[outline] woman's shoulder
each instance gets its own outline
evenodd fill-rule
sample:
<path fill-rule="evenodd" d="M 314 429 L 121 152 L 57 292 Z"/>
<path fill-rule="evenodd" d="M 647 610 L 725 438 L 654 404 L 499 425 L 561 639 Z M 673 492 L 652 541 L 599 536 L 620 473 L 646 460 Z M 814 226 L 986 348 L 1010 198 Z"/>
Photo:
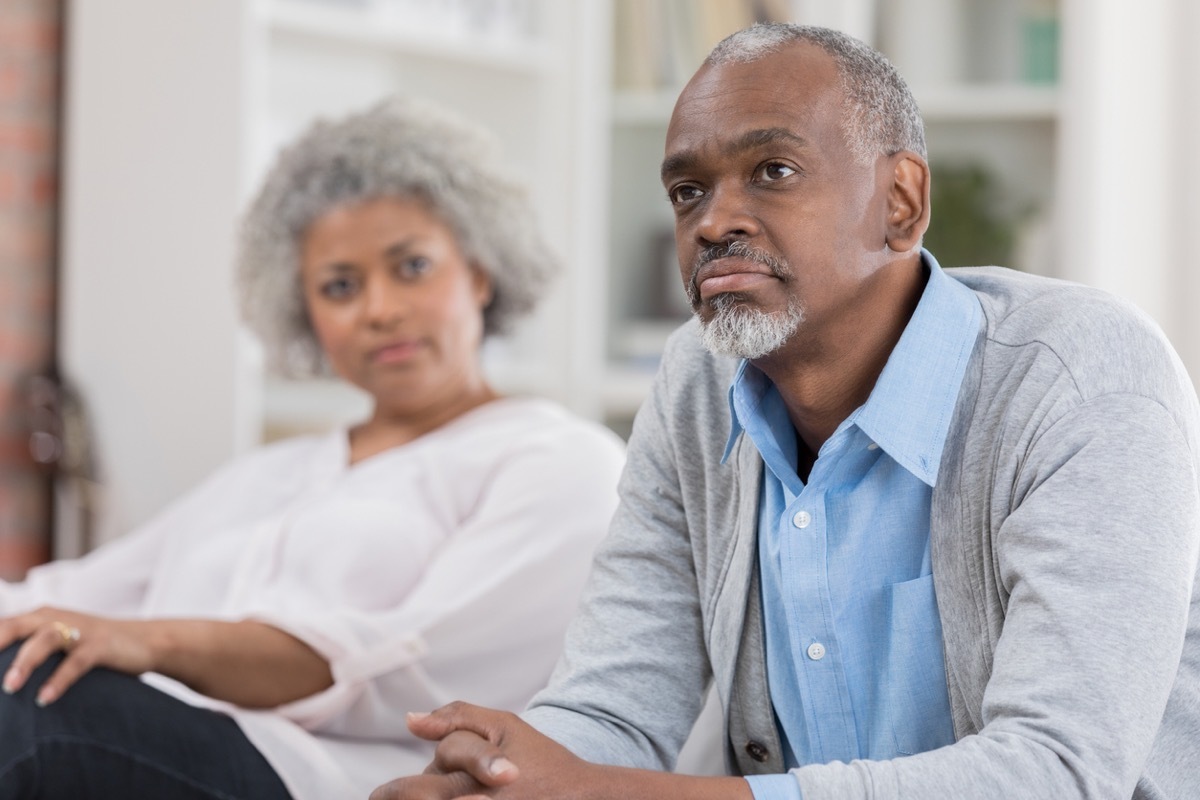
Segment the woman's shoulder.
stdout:
<path fill-rule="evenodd" d="M 617 435 L 601 424 L 584 418 L 551 400 L 529 397 L 506 397 L 476 408 L 441 431 L 438 437 L 428 442 L 427 455 L 436 452 L 438 462 L 451 473 L 463 476 L 473 474 L 485 480 L 503 473 L 519 472 L 538 479 L 571 482 L 590 479 L 603 480 L 616 476 L 624 465 L 625 444 Z"/>
<path fill-rule="evenodd" d="M 231 467 L 251 468 L 258 467 L 271 467 L 287 464 L 294 464 L 333 453 L 346 435 L 343 428 L 331 432 L 295 435 L 258 444 L 235 457 L 230 463 Z"/>
<path fill-rule="evenodd" d="M 340 429 L 329 433 L 297 435 L 260 444 L 235 456 L 212 474 L 207 484 L 255 484 L 264 479 L 276 484 L 289 482 L 293 479 L 302 481 L 310 477 L 314 470 L 334 470 L 345 460 L 346 432 Z"/>
<path fill-rule="evenodd" d="M 513 396 L 499 399 L 477 409 L 462 419 L 461 433 L 474 439 L 482 437 L 498 446 L 508 443 L 536 444 L 541 447 L 578 449 L 585 448 L 589 451 L 606 452 L 623 457 L 624 441 L 607 427 L 599 423 L 585 418 L 554 401 L 539 397 Z"/>

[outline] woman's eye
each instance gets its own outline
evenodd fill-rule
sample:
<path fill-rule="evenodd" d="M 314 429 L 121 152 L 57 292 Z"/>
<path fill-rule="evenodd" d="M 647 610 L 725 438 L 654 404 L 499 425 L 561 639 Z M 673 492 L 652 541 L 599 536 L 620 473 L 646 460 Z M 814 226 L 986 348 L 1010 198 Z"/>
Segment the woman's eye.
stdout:
<path fill-rule="evenodd" d="M 338 277 L 329 280 L 321 284 L 320 289 L 321 294 L 326 297 L 332 299 L 343 299 L 352 295 L 357 290 L 357 283 L 353 280 L 347 277 Z"/>
<path fill-rule="evenodd" d="M 413 278 L 422 276 L 430 270 L 432 266 L 432 262 L 428 258 L 421 256 L 414 256 L 403 260 L 399 265 L 399 272 L 402 277 L 409 278 Z"/>
<path fill-rule="evenodd" d="M 796 174 L 797 170 L 791 167 L 781 163 L 772 162 L 760 167 L 758 175 L 759 179 L 769 182 L 782 179 L 790 176 Z"/>
<path fill-rule="evenodd" d="M 670 200 L 673 204 L 681 204 L 697 198 L 702 194 L 701 190 L 696 186 L 688 184 L 684 184 L 671 189 L 668 196 Z"/>

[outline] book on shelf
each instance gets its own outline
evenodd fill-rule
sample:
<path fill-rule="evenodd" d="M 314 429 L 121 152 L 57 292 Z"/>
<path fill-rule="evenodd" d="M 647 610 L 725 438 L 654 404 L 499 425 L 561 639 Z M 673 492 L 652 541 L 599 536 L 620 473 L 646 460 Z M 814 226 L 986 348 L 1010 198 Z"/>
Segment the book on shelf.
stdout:
<path fill-rule="evenodd" d="M 652 92 L 676 89 L 682 86 L 701 64 L 713 46 L 726 36 L 760 21 L 783 21 L 789 19 L 790 5 L 787 0 L 617 0 L 615 7 L 614 85 L 618 90 L 634 92 Z"/>

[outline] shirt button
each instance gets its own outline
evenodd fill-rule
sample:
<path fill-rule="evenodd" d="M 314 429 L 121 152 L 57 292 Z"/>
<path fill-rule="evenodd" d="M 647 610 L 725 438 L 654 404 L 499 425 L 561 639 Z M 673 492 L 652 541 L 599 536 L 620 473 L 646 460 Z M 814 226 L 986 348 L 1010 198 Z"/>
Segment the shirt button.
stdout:
<path fill-rule="evenodd" d="M 868 444 L 867 449 L 873 451 L 878 449 L 879 445 L 877 443 L 871 442 L 873 443 Z"/>
<path fill-rule="evenodd" d="M 769 757 L 769 751 L 764 745 L 756 741 L 750 741 L 745 746 L 745 750 L 750 757 L 756 762 L 763 763 L 767 761 Z"/>
<path fill-rule="evenodd" d="M 817 642 L 810 644 L 806 651 L 809 658 L 815 661 L 821 660 L 826 655 L 826 649 L 821 643 Z"/>
<path fill-rule="evenodd" d="M 796 513 L 793 518 L 793 524 L 798 528 L 806 528 L 811 522 L 811 515 L 807 512 L 802 510 Z"/>

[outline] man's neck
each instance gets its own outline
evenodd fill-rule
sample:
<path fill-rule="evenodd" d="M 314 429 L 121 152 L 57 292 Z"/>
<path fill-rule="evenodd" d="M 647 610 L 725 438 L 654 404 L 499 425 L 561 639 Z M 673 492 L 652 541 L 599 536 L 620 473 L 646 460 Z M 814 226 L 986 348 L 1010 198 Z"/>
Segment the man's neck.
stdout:
<path fill-rule="evenodd" d="M 865 403 L 920 300 L 927 278 L 925 269 L 918 257 L 914 265 L 897 263 L 895 273 L 874 293 L 877 299 L 868 298 L 848 314 L 821 329 L 803 323 L 791 342 L 778 351 L 754 362 L 774 384 L 781 395 L 797 433 L 800 453 L 799 473 L 804 480 L 823 444 L 852 412 Z"/>

